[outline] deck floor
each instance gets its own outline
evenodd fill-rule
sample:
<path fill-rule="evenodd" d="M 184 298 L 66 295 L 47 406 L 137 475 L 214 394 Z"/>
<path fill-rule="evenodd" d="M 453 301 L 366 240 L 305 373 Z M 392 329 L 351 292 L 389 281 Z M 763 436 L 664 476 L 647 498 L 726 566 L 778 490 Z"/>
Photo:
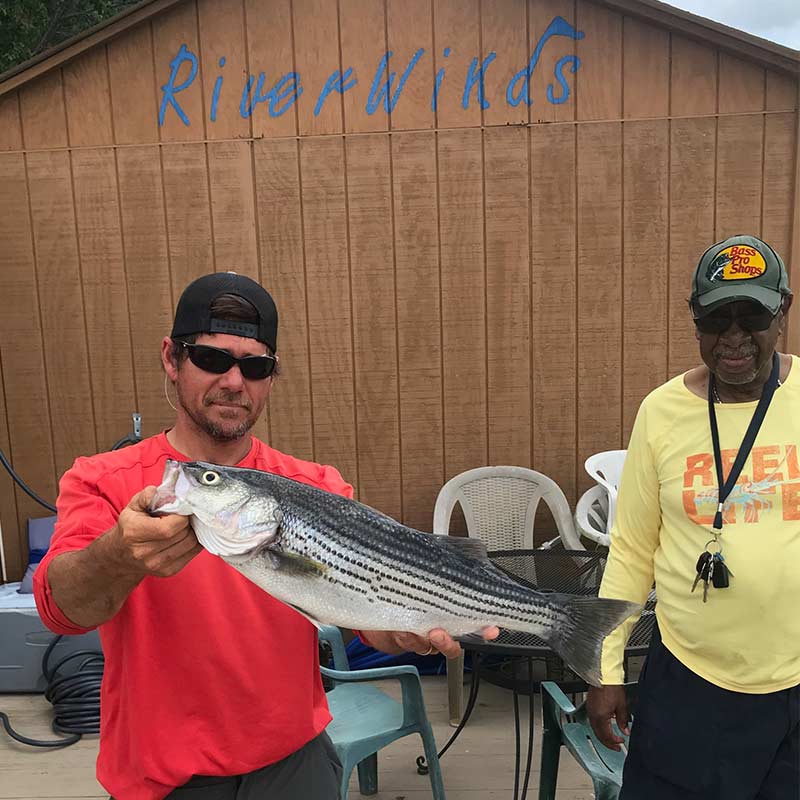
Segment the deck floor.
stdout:
<path fill-rule="evenodd" d="M 477 706 L 469 723 L 441 763 L 448 800 L 497 800 L 513 797 L 514 736 L 512 692 L 490 684 L 482 683 Z M 37 749 L 14 743 L 0 727 L 0 800 L 105 800 L 108 796 L 94 777 L 94 765 L 98 748 L 97 738 L 89 737 L 71 747 L 61 750 Z M 416 773 L 415 759 L 421 752 L 420 739 L 410 735 L 379 752 L 379 792 L 374 800 L 422 800 L 431 796 L 428 779 Z M 28 736 L 50 738 L 50 706 L 41 695 L 0 695 L 0 710 L 7 712 L 16 730 Z M 446 679 L 442 677 L 424 677 L 423 682 L 428 712 L 438 744 L 442 745 L 453 730 L 448 724 Z M 556 800 L 591 800 L 594 796 L 589 780 L 566 751 L 562 751 Z M 534 755 L 528 798 L 536 800 L 538 791 L 541 721 L 538 694 L 536 698 Z M 524 744 L 527 734 L 527 697 L 521 697 Z M 350 796 L 354 800 L 360 799 L 354 771 Z"/>

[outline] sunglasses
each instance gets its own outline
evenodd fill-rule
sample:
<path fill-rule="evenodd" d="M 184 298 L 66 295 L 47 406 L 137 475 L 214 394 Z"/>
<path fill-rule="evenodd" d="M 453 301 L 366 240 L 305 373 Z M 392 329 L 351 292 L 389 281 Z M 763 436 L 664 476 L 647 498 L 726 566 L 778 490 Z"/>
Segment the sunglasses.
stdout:
<path fill-rule="evenodd" d="M 183 347 L 188 349 L 188 355 L 191 362 L 200 369 L 207 372 L 220 375 L 230 370 L 234 365 L 238 365 L 243 377 L 249 380 L 264 380 L 273 373 L 276 363 L 276 358 L 271 355 L 236 357 L 225 350 L 205 345 L 180 342 Z"/>
<path fill-rule="evenodd" d="M 720 334 L 728 330 L 734 321 L 744 332 L 760 332 L 768 329 L 777 315 L 762 307 L 754 308 L 747 313 L 734 315 L 730 309 L 723 308 L 704 316 L 694 318 L 695 325 L 701 333 L 710 334 Z"/>

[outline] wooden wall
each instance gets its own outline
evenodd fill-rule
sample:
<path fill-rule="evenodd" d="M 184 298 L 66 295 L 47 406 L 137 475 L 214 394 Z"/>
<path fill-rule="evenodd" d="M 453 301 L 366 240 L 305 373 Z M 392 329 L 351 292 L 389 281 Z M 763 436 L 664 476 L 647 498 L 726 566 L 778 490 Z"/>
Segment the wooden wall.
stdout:
<path fill-rule="evenodd" d="M 467 468 L 488 464 L 530 465 L 554 477 L 572 502 L 587 483 L 582 464 L 588 453 L 625 445 L 638 404 L 650 389 L 698 361 L 685 300 L 693 264 L 707 244 L 737 232 L 759 233 L 797 266 L 800 254 L 790 252 L 797 166 L 798 80 L 583 0 L 189 0 L 0 98 L 0 444 L 22 476 L 46 498 L 55 498 L 58 478 L 77 455 L 102 451 L 131 430 L 131 412 L 139 410 L 148 435 L 170 424 L 157 348 L 182 287 L 197 274 L 232 269 L 258 278 L 274 293 L 281 315 L 280 349 L 285 371 L 257 433 L 282 450 L 338 466 L 365 502 L 418 527 L 429 528 L 436 493 L 446 479 Z M 10 579 L 24 569 L 23 520 L 45 514 L 0 472 L 0 514 Z M 380 63 L 388 49 L 393 98 L 410 61 L 417 56 L 393 108 L 383 106 Z M 524 97 L 526 64 L 551 23 L 560 17 L 561 34 L 544 42 Z M 240 111 L 243 84 L 262 73 L 262 103 Z M 171 79 L 170 64 L 183 46 L 198 58 L 192 82 L 188 60 Z M 478 79 L 465 95 L 467 77 L 490 53 L 481 104 Z M 186 120 L 165 100 L 170 83 Z"/>

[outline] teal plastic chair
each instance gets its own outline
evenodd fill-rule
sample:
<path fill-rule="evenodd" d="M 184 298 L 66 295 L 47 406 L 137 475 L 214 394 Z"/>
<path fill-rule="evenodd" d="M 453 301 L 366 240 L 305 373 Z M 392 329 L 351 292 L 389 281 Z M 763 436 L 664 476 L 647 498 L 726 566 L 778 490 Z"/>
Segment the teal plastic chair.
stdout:
<path fill-rule="evenodd" d="M 421 735 L 434 800 L 446 800 L 435 740 L 426 713 L 418 670 L 413 666 L 400 666 L 351 671 L 349 665 L 340 631 L 337 627 L 325 626 L 319 632 L 320 642 L 326 642 L 331 647 L 335 669 L 321 667 L 322 674 L 334 682 L 334 688 L 326 694 L 333 720 L 326 729 L 343 765 L 341 800 L 347 800 L 350 776 L 354 767 L 358 769 L 360 791 L 362 795 L 374 795 L 378 792 L 377 751 L 392 742 L 413 733 Z M 368 682 L 390 680 L 399 680 L 403 699 L 399 702 Z"/>
<path fill-rule="evenodd" d="M 556 683 L 545 681 L 541 686 L 543 724 L 539 800 L 555 800 L 561 746 L 565 746 L 580 765 L 592 779 L 596 800 L 617 800 L 622 782 L 622 772 L 628 741 L 625 736 L 625 749 L 618 752 L 609 749 L 598 740 L 591 728 L 584 703 L 577 708 L 566 696 Z M 630 708 L 635 700 L 636 684 L 632 683 L 625 686 Z M 616 735 L 623 735 L 614 724 Z"/>

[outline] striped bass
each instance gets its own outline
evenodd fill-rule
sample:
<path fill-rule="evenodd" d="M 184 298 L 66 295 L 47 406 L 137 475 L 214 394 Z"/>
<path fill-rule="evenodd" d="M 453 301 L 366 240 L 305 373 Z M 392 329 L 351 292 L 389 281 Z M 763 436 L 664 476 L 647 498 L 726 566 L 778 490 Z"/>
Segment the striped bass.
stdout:
<path fill-rule="evenodd" d="M 436 535 L 414 530 L 363 504 L 287 478 L 265 472 L 199 462 L 185 463 L 169 460 L 150 508 L 157 514 L 173 513 L 189 516 L 199 543 L 274 597 L 291 606 L 316 623 L 365 630 L 407 631 L 425 636 L 434 628 L 442 628 L 454 637 L 472 634 L 492 625 L 534 634 L 545 640 L 574 672 L 591 684 L 600 686 L 600 652 L 604 637 L 642 607 L 632 602 L 535 591 L 519 584 L 489 562 L 484 544 L 475 539 Z"/>

